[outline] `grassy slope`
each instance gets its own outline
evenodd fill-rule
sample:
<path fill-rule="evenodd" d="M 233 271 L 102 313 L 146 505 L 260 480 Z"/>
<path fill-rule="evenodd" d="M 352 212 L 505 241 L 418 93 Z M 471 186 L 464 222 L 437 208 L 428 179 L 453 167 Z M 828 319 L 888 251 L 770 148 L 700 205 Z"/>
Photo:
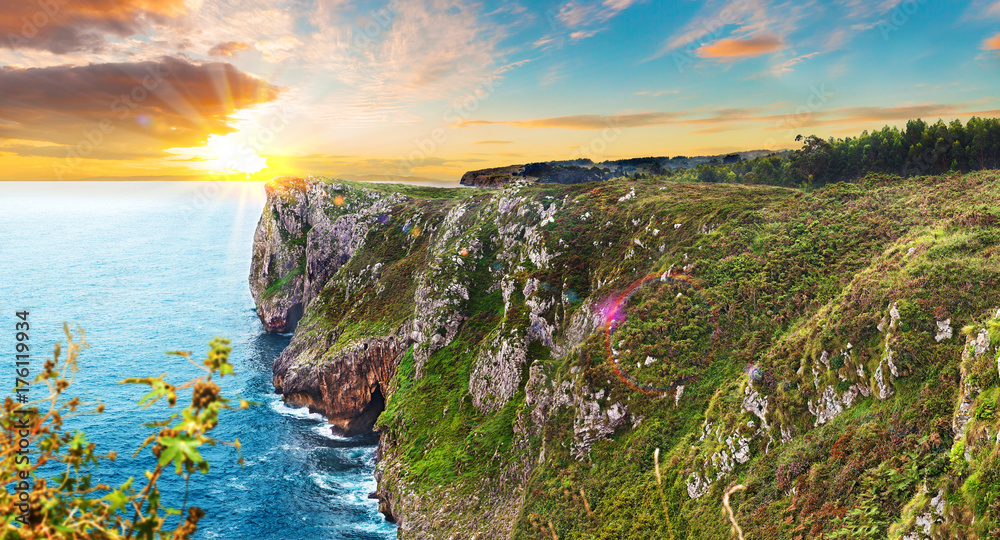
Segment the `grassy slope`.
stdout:
<path fill-rule="evenodd" d="M 729 484 L 744 483 L 748 489 L 733 496 L 733 508 L 748 538 L 881 538 L 925 510 L 920 506 L 940 488 L 946 492 L 948 521 L 940 530 L 987 538 L 1000 522 L 1000 463 L 995 446 L 975 437 L 998 432 L 992 415 L 998 398 L 996 363 L 991 359 L 969 369 L 984 390 L 975 403 L 977 418 L 970 427 L 971 464 L 950 454 L 956 440 L 950 425 L 956 403 L 965 325 L 974 335 L 1000 306 L 1000 182 L 994 171 L 958 177 L 912 179 L 872 176 L 860 184 L 837 184 L 812 193 L 758 186 L 685 184 L 642 179 L 570 186 L 539 185 L 523 188 L 519 194 L 541 202 L 569 200 L 543 232 L 550 251 L 561 253 L 542 271 L 526 260 L 501 270 L 522 285 L 536 277 L 551 298 L 569 298 L 544 313 L 549 322 L 568 319 L 585 298 L 609 298 L 649 272 L 686 267 L 712 309 L 714 325 L 697 346 L 711 350 L 711 361 L 678 401 L 633 392 L 612 375 L 600 331 L 558 361 L 537 341 L 528 348 L 529 363 L 538 362 L 553 381 L 569 380 L 604 392 L 602 407 L 621 400 L 643 422 L 595 445 L 583 462 L 570 455 L 573 411 L 563 410 L 549 417 L 541 432 L 521 438 L 519 424 L 527 414 L 523 373 L 521 390 L 503 409 L 486 415 L 473 408 L 467 387 L 477 352 L 496 332 L 517 330 L 527 323 L 523 296 L 516 290 L 507 315 L 496 282 L 496 204 L 485 205 L 494 193 L 462 190 L 416 192 L 394 212 L 393 223 L 412 222 L 432 231 L 455 204 L 469 204 L 462 236 L 450 240 L 456 250 L 479 241 L 484 248 L 458 271 L 471 286 L 463 311 L 468 317 L 452 344 L 430 356 L 422 380 L 414 380 L 414 357 L 408 352 L 396 376 L 396 390 L 378 424 L 392 445 L 390 481 L 405 482 L 415 494 L 466 498 L 503 487 L 496 474 L 536 460 L 544 447 L 544 460 L 532 469 L 514 530 L 517 539 L 558 538 L 730 538 L 720 502 Z M 338 327 L 341 338 L 393 327 L 412 311 L 413 275 L 425 264 L 428 237 L 395 226 L 373 229 L 365 245 L 322 293 L 322 309 L 308 315 Z M 842 415 L 817 428 L 806 404 L 830 386 L 840 394 L 857 384 L 878 391 L 871 375 L 881 364 L 888 343 L 900 373 L 890 398 L 860 397 Z M 718 481 L 699 499 L 689 499 L 685 483 L 692 471 L 715 476 L 710 460 L 732 434 L 748 438 L 752 458 Z M 770 400 L 770 431 L 758 432 L 759 420 L 741 409 L 751 364 L 761 375 L 754 388 Z M 384 264 L 379 275 L 351 293 L 346 283 L 376 262 Z M 936 320 L 950 319 L 956 336 L 940 343 L 933 340 Z M 888 335 L 875 329 L 895 302 L 901 318 Z M 664 499 L 657 494 L 653 449 L 660 448 Z M 837 358 L 815 380 L 812 372 L 824 350 Z M 460 533 L 469 521 L 459 515 L 439 530 Z M 782 445 L 782 427 L 794 436 Z M 634 188 L 636 197 L 619 202 Z M 706 421 L 711 433 L 701 441 Z"/>

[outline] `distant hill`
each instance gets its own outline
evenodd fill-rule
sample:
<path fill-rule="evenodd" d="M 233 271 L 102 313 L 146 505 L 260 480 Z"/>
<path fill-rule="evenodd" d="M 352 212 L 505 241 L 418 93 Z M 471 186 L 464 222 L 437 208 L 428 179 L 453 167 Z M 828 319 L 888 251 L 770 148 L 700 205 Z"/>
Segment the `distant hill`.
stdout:
<path fill-rule="evenodd" d="M 596 163 L 587 158 L 568 160 L 562 160 L 516 165 L 470 171 L 464 174 L 461 180 L 462 185 L 485 188 L 497 188 L 516 180 L 521 180 L 531 183 L 544 183 L 575 184 L 594 181 L 601 181 L 623 176 L 632 177 L 642 174 L 660 174 L 664 171 L 693 168 L 700 165 L 727 164 L 769 155 L 776 152 L 767 150 L 748 151 L 710 156 L 641 157 L 607 161 Z"/>
<path fill-rule="evenodd" d="M 333 177 L 340 179 L 359 182 L 390 183 L 404 184 L 437 187 L 455 187 L 456 182 L 425 177 L 393 175 L 389 174 L 334 174 Z"/>

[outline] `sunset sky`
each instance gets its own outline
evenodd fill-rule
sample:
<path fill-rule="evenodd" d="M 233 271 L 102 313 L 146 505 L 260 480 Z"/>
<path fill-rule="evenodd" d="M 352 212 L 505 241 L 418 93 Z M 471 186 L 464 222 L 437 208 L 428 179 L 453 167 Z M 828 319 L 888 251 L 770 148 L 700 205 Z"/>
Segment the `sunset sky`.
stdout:
<path fill-rule="evenodd" d="M 0 180 L 39 180 L 101 178 L 184 179 L 219 177 L 266 179 L 279 174 L 401 175 L 453 180 L 469 169 L 583 156 L 598 161 L 627 157 L 719 154 L 736 150 L 791 148 L 798 133 L 841 137 L 918 117 L 930 120 L 1000 115 L 1000 0 L 674 1 L 651 0 L 507 1 L 462 2 L 425 0 L 359 2 L 340 0 L 0 0 Z"/>

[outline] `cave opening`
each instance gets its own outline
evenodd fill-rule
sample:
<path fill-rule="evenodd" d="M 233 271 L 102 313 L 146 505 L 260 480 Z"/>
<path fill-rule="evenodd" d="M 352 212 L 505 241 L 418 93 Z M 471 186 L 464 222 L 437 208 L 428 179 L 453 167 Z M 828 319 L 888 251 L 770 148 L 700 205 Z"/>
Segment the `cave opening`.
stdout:
<path fill-rule="evenodd" d="M 288 309 L 287 313 L 286 332 L 294 332 L 294 331 L 304 314 L 304 307 L 302 302 L 297 302 Z"/>

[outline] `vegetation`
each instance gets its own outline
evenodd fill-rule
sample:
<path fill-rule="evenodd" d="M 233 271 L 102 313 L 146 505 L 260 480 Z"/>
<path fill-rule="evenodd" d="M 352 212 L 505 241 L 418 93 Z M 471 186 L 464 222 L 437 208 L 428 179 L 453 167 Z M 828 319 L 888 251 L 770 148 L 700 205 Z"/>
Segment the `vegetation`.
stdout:
<path fill-rule="evenodd" d="M 888 126 L 870 133 L 866 131 L 859 136 L 825 140 L 815 136 L 798 136 L 795 141 L 804 143 L 798 151 L 731 163 L 707 164 L 691 169 L 663 172 L 685 180 L 703 182 L 728 182 L 797 187 L 817 187 L 839 182 L 859 179 L 870 173 L 881 173 L 903 176 L 938 175 L 1000 168 L 1000 119 L 973 117 L 964 125 L 958 119 L 946 124 L 941 120 L 932 124 L 919 120 L 910 120 L 903 130 Z"/>
<path fill-rule="evenodd" d="M 209 353 L 200 366 L 207 374 L 177 386 L 167 383 L 165 376 L 123 380 L 123 384 L 149 385 L 150 391 L 138 404 L 147 408 L 162 399 L 174 408 L 182 391 L 191 389 L 191 405 L 150 426 L 155 430 L 138 449 L 136 455 L 149 445 L 155 466 L 146 471 L 144 482 L 131 478 L 117 488 L 94 481 L 99 465 L 116 459 L 115 453 L 99 454 L 97 445 L 82 432 L 68 428 L 65 423 L 75 415 L 103 413 L 103 404 L 82 403 L 78 397 L 67 399 L 66 393 L 76 374 L 78 357 L 87 344 L 81 330 L 78 340 L 65 325 L 66 346 L 56 343 L 52 359 L 46 361 L 44 370 L 30 383 L 48 387 L 48 397 L 23 404 L 6 397 L 0 423 L 0 481 L 7 489 L 0 491 L 1 538 L 8 539 L 172 538 L 178 540 L 191 538 L 205 512 L 197 507 L 186 508 L 186 495 L 179 509 L 167 506 L 157 486 L 159 479 L 170 470 L 184 479 L 186 487 L 196 473 L 208 473 L 209 465 L 199 452 L 200 446 L 220 443 L 240 447 L 238 438 L 231 443 L 213 438 L 209 434 L 217 426 L 219 411 L 231 407 L 213 378 L 234 374 L 228 359 L 231 348 L 228 340 L 217 338 L 209 343 Z M 19 491 L 29 494 L 28 511 L 19 506 Z M 18 459 L 23 438 L 27 443 L 29 459 Z M 193 362 L 189 352 L 171 352 L 189 360 Z M 239 407 L 244 408 L 250 404 L 240 399 Z"/>
<path fill-rule="evenodd" d="M 394 513 L 434 537 L 465 537 L 510 526 L 516 540 L 568 539 L 731 538 L 734 519 L 747 539 L 993 537 L 1000 535 L 1000 351 L 1000 232 L 999 122 L 972 118 L 967 124 L 910 122 L 905 130 L 890 129 L 836 141 L 805 137 L 799 151 L 740 161 L 736 155 L 690 170 L 671 170 L 670 163 L 647 157 L 627 164 L 647 170 L 643 175 L 576 184 L 540 183 L 490 190 L 405 192 L 310 306 L 300 329 L 327 354 L 311 355 L 319 365 L 337 362 L 339 351 L 365 337 L 414 335 L 408 323 L 418 318 L 425 338 L 407 349 L 388 387 L 381 417 L 380 488 L 390 493 Z M 338 193 L 348 202 L 372 197 L 370 188 L 344 184 Z"/>
<path fill-rule="evenodd" d="M 610 169 L 601 167 L 588 167 L 573 165 L 556 165 L 548 163 L 532 163 L 525 166 L 523 176 L 539 178 L 539 182 L 547 183 L 574 184 L 605 180 L 614 176 Z"/>
<path fill-rule="evenodd" d="M 730 506 L 747 538 L 862 538 L 909 534 L 927 514 L 936 532 L 987 538 L 1000 524 L 1000 477 L 995 436 L 1000 427 L 996 412 L 1000 390 L 995 344 L 982 355 L 969 354 L 966 340 L 998 329 L 993 318 L 1000 304 L 1000 234 L 1000 179 L 994 171 L 912 178 L 878 174 L 813 190 L 717 183 L 692 183 L 668 176 L 568 185 L 538 184 L 500 191 L 477 190 L 401 200 L 327 286 L 305 317 L 301 331 L 333 333 L 327 363 L 348 343 L 366 336 L 389 334 L 413 316 L 415 291 L 422 284 L 440 291 L 459 283 L 469 296 L 454 302 L 461 321 L 453 339 L 420 364 L 412 347 L 402 357 L 377 426 L 382 435 L 381 488 L 410 495 L 393 498 L 394 512 L 409 518 L 446 507 L 456 519 L 423 525 L 442 537 L 483 529 L 482 518 L 504 503 L 513 511 L 516 539 L 730 538 L 731 525 L 721 505 L 729 485 L 747 487 L 730 495 Z M 603 331 L 558 354 L 529 331 L 533 309 L 552 328 L 555 345 L 569 343 L 571 321 L 591 309 L 611 304 L 633 285 L 666 272 L 672 279 L 638 288 L 624 303 L 623 322 L 612 335 L 626 374 L 644 386 L 669 386 L 683 379 L 684 392 L 646 393 L 615 374 Z M 519 339 L 525 343 L 525 360 L 512 395 L 495 408 L 474 406 L 472 380 L 479 362 Z M 580 447 L 580 414 L 591 402 L 603 413 L 620 403 L 628 412 L 629 423 L 587 447 Z M 969 423 L 955 432 L 958 405 L 971 383 Z M 834 396 L 843 411 L 818 419 L 822 396 Z M 767 403 L 763 420 L 743 404 L 751 392 Z M 565 391 L 578 397 L 540 410 L 540 402 Z M 710 480 L 696 498 L 689 495 L 694 477 Z M 543 249 L 552 256 L 544 263 L 525 254 Z M 523 486 L 523 498 L 510 504 L 511 486 Z M 935 340 L 944 321 L 955 335 Z M 344 198 L 366 196 L 349 185 Z M 533 226 L 532 240 L 514 224 Z M 498 199 L 515 206 L 502 212 Z"/>

